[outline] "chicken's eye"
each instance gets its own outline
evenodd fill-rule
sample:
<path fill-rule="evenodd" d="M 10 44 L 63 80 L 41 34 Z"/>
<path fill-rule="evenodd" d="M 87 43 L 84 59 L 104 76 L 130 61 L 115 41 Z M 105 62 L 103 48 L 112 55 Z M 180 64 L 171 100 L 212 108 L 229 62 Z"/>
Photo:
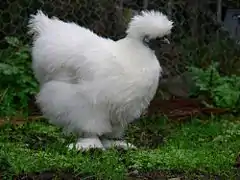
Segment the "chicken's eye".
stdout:
<path fill-rule="evenodd" d="M 143 44 L 144 44 L 148 46 L 150 41 L 150 40 L 149 36 L 144 36 L 143 40 Z"/>

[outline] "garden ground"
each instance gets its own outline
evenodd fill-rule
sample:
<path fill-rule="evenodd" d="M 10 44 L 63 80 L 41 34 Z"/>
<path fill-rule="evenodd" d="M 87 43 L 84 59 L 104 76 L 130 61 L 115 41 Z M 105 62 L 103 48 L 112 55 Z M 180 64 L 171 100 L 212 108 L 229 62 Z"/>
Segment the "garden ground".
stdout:
<path fill-rule="evenodd" d="M 2 179 L 35 179 L 104 179 L 110 179 L 117 180 L 124 179 L 135 180 L 140 179 L 152 180 L 177 178 L 182 179 L 225 179 L 227 180 L 240 178 L 238 157 L 240 148 L 240 118 L 228 116 L 216 116 L 196 118 L 183 122 L 175 121 L 171 121 L 166 118 L 160 117 L 150 118 L 141 120 L 130 126 L 127 135 L 128 141 L 133 143 L 138 146 L 139 150 L 130 150 L 126 151 L 113 149 L 103 152 L 99 150 L 84 152 L 78 152 L 74 150 L 68 150 L 66 146 L 70 143 L 74 141 L 75 137 L 65 137 L 57 127 L 49 125 L 45 120 L 41 119 L 15 126 L 9 123 L 0 127 L 0 170 Z"/>

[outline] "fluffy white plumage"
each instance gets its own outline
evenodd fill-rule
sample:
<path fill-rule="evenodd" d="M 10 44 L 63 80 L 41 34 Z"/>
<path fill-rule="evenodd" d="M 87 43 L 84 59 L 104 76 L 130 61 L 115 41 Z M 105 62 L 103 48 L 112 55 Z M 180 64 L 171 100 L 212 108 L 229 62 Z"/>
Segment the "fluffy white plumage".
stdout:
<path fill-rule="evenodd" d="M 171 33 L 172 23 L 166 16 L 159 12 L 155 11 L 145 11 L 138 15 L 132 18 L 127 30 L 127 36 L 121 40 L 115 41 L 98 36 L 90 30 L 71 22 L 64 22 L 55 17 L 49 18 L 39 10 L 36 15 L 32 15 L 29 22 L 29 32 L 34 38 L 32 50 L 33 68 L 36 77 L 40 84 L 41 88 L 37 97 L 37 101 L 44 115 L 52 123 L 62 127 L 68 132 L 73 132 L 78 134 L 80 138 L 76 146 L 79 149 L 86 149 L 93 146 L 104 149 L 110 147 L 114 142 L 119 146 L 124 147 L 127 145 L 122 141 L 112 141 L 113 138 L 120 138 L 128 124 L 139 117 L 148 106 L 155 94 L 162 69 L 153 51 L 143 43 L 143 39 L 146 35 L 152 39 L 166 35 Z"/>

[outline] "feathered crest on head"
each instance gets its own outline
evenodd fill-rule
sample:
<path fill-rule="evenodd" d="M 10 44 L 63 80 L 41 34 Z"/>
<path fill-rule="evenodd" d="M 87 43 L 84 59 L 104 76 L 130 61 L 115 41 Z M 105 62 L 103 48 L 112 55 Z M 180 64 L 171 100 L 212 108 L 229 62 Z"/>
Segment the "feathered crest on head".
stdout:
<path fill-rule="evenodd" d="M 141 11 L 140 14 L 134 16 L 131 20 L 128 26 L 127 33 L 129 37 L 139 38 L 143 38 L 144 36 L 148 36 L 148 37 L 153 39 L 157 37 L 161 37 L 167 35 L 171 33 L 171 30 L 173 26 L 173 22 L 172 21 L 168 19 L 168 17 L 161 12 L 152 10 L 150 11 L 146 10 L 148 11 Z"/>

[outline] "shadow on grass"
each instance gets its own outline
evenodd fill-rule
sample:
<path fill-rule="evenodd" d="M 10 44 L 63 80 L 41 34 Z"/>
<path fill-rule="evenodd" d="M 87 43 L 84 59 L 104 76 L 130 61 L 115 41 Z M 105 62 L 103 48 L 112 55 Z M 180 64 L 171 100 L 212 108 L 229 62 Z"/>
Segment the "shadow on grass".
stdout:
<path fill-rule="evenodd" d="M 187 172 L 170 171 L 166 172 L 156 171 L 141 173 L 134 171 L 133 172 L 129 172 L 125 179 L 126 180 L 214 180 L 233 179 L 226 176 L 211 175 L 194 172 L 189 173 L 191 172 L 185 173 Z M 94 176 L 96 175 L 86 174 L 77 174 L 73 172 L 65 170 L 60 171 L 58 170 L 48 170 L 50 171 L 46 171 L 35 173 L 23 174 L 16 176 L 12 177 L 16 180 L 68 180 L 101 180 L 98 178 Z M 240 178 L 240 176 L 236 177 L 237 179 Z"/>
<path fill-rule="evenodd" d="M 78 174 L 78 175 L 70 171 L 64 170 L 61 171 L 57 170 L 50 170 L 48 171 L 40 172 L 36 173 L 22 174 L 14 177 L 15 180 L 96 180 L 95 176 L 87 174 Z"/>

